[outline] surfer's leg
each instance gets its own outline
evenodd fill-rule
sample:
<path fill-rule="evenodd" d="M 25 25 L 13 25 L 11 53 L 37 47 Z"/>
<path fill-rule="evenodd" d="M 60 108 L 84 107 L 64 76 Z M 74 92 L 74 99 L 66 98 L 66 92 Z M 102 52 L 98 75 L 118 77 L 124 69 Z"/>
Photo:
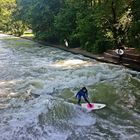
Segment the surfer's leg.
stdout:
<path fill-rule="evenodd" d="M 81 102 L 81 98 L 82 97 L 78 96 L 78 103 L 76 104 L 81 105 L 80 102 Z"/>

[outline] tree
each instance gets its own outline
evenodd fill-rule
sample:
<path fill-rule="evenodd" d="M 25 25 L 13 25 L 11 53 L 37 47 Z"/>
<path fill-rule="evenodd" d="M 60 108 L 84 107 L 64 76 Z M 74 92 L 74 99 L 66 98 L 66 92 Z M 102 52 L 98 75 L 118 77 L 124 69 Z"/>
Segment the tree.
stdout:
<path fill-rule="evenodd" d="M 15 0 L 1 0 L 0 3 L 0 30 L 5 31 L 3 32 L 8 32 L 10 28 L 10 24 L 9 23 L 11 22 L 11 18 L 12 12 L 13 12 L 16 5 L 15 4 Z"/>
<path fill-rule="evenodd" d="M 110 38 L 114 43 L 114 46 L 117 46 L 119 41 L 121 40 L 125 40 L 126 39 L 125 34 L 126 36 L 125 32 L 127 31 L 127 28 L 129 28 L 126 23 L 122 22 L 122 20 L 121 20 L 124 16 L 125 14 L 126 16 L 129 8 L 129 1 L 125 0 L 107 0 L 109 1 L 104 1 L 100 4 L 97 7 L 98 12 L 97 10 L 99 20 L 102 30 L 106 32 L 107 36 L 108 34 Z M 126 17 L 125 15 L 126 19 L 125 20 L 130 17 Z"/>
<path fill-rule="evenodd" d="M 132 1 L 131 5 L 130 9 L 131 7 L 131 13 L 132 11 L 131 15 L 132 13 L 132 23 L 130 28 L 129 37 L 129 45 L 133 47 L 138 48 L 140 51 L 140 1 L 138 0 L 134 0 L 136 1 Z"/>
<path fill-rule="evenodd" d="M 54 17 L 58 12 L 62 3 L 62 0 L 39 0 L 41 1 L 35 0 L 30 0 L 32 1 L 24 0 L 17 0 L 18 10 L 18 15 L 19 19 L 23 21 L 27 24 L 32 28 L 33 32 L 35 35 L 35 37 L 41 40 L 53 41 L 56 38 L 54 32 Z"/>
<path fill-rule="evenodd" d="M 63 5 L 59 11 L 59 12 L 55 17 L 54 28 L 55 26 L 55 32 L 57 36 L 58 38 L 59 36 L 59 41 L 62 42 L 63 42 L 64 39 L 67 39 L 69 42 L 70 46 L 75 46 L 79 45 L 79 42 L 78 39 L 75 37 L 76 25 L 77 27 L 76 18 L 77 13 L 80 8 L 80 5 L 78 5 L 77 1 L 73 0 L 65 0 L 63 4 Z M 79 3 L 79 0 L 78 1 Z"/>
<path fill-rule="evenodd" d="M 16 6 L 17 8 L 16 1 L 14 0 L 1 0 L 0 3 L 0 30 L 4 31 L 2 32 L 7 32 L 11 34 L 13 34 L 17 36 L 18 36 L 22 35 L 25 29 L 26 29 L 26 25 L 20 20 L 18 20 L 14 17 L 16 17 L 15 14 Z"/>
<path fill-rule="evenodd" d="M 133 45 L 139 46 L 140 42 L 139 41 L 140 34 L 139 36 L 139 16 L 140 2 L 137 0 L 75 0 L 39 0 L 41 1 L 35 0 L 16 0 L 16 9 L 13 14 L 14 16 L 9 19 L 11 24 L 16 26 L 11 26 L 14 32 L 16 31 L 16 34 L 18 34 L 18 28 L 24 28 L 24 26 L 18 26 L 21 25 L 25 25 L 32 29 L 34 34 L 37 39 L 42 40 L 54 42 L 58 42 L 62 43 L 66 38 L 69 42 L 69 46 L 81 46 L 85 49 L 89 51 L 96 52 L 103 52 L 112 47 L 112 46 L 117 47 L 119 40 L 127 46 Z M 20 33 L 24 31 L 19 29 Z"/>

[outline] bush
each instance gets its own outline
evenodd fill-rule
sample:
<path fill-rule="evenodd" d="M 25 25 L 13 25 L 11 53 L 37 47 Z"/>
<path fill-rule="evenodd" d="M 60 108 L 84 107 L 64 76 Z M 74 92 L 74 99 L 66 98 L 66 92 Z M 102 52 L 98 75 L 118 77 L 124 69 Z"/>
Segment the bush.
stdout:
<path fill-rule="evenodd" d="M 98 40 L 95 42 L 94 47 L 92 52 L 95 51 L 95 53 L 102 53 L 112 48 L 113 48 L 113 44 L 107 40 L 99 40 L 101 39 Z"/>
<path fill-rule="evenodd" d="M 82 47 L 85 49 L 90 52 L 97 54 L 103 53 L 104 52 L 112 48 L 113 48 L 113 43 L 108 41 L 109 40 L 101 40 L 99 39 L 95 41 L 95 44 L 92 44 L 87 42 L 85 46 L 86 47 Z"/>

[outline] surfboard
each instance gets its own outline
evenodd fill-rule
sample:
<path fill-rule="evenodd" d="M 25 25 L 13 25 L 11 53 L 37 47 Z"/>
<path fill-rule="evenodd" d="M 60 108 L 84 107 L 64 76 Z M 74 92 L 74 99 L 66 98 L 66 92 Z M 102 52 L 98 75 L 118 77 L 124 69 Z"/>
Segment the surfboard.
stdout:
<path fill-rule="evenodd" d="M 105 107 L 106 105 L 105 104 L 97 103 L 91 103 L 92 106 L 90 107 L 88 103 L 82 103 L 81 106 L 82 107 L 88 110 L 89 111 L 101 109 Z"/>

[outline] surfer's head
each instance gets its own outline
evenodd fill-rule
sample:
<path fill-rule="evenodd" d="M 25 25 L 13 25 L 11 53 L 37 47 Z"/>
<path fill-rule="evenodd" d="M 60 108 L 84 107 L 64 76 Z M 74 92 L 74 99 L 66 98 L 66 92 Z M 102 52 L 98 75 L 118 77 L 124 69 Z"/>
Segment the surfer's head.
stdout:
<path fill-rule="evenodd" d="M 85 86 L 84 88 L 83 86 L 82 91 L 87 92 L 87 90 Z"/>

